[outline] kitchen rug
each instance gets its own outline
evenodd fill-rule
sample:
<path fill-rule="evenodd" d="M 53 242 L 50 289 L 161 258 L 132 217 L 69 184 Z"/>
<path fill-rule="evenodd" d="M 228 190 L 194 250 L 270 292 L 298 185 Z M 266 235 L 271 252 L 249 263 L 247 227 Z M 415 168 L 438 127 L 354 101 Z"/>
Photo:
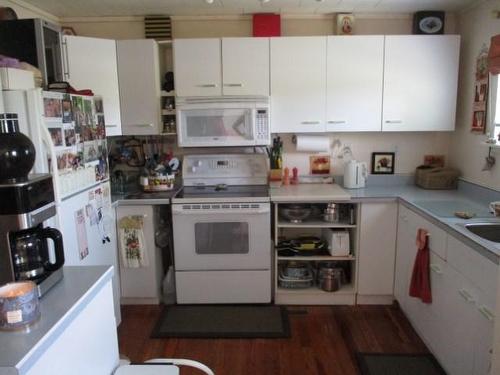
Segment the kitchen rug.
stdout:
<path fill-rule="evenodd" d="M 284 306 L 264 305 L 172 305 L 165 307 L 151 334 L 151 338 L 286 338 L 290 337 L 290 330 L 287 310 Z"/>
<path fill-rule="evenodd" d="M 357 353 L 357 360 L 362 375 L 447 375 L 435 358 L 430 354 L 389 354 L 367 353 Z"/>

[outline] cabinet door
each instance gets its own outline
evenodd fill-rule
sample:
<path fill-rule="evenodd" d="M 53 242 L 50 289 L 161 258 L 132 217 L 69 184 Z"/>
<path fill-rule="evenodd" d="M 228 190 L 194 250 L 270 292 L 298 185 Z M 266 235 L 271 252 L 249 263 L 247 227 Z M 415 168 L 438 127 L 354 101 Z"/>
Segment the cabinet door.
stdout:
<path fill-rule="evenodd" d="M 394 270 L 396 246 L 397 203 L 393 202 L 385 203 L 365 203 L 361 205 L 360 239 L 358 257 L 359 255 L 358 272 L 358 293 L 364 295 L 393 295 L 394 291 Z"/>
<path fill-rule="evenodd" d="M 477 316 L 475 328 L 474 364 L 474 375 L 484 375 L 493 374 L 492 369 L 492 352 L 494 344 L 495 313 L 494 309 L 495 307 L 484 293 L 479 293 L 479 297 L 476 305 L 477 310 L 476 314 Z"/>
<path fill-rule="evenodd" d="M 222 38 L 222 67 L 223 95 L 228 95 L 269 96 L 269 38 Z"/>
<path fill-rule="evenodd" d="M 176 95 L 181 97 L 194 96 L 218 96 L 222 94 L 221 84 L 222 80 L 221 57 L 221 40 L 217 38 L 212 39 L 176 39 L 173 43 L 174 71 Z"/>
<path fill-rule="evenodd" d="M 127 40 L 117 41 L 118 74 L 120 87 L 121 115 L 122 119 L 122 135 L 150 135 L 159 134 L 160 130 L 160 81 L 158 47 L 157 43 L 153 40 L 143 39 L 145 40 Z"/>
<path fill-rule="evenodd" d="M 121 292 L 122 298 L 155 299 L 159 297 L 160 286 L 158 280 L 158 270 L 161 269 L 161 259 L 157 258 L 157 253 L 154 241 L 154 237 L 153 206 L 122 206 L 117 208 L 118 241 L 120 256 L 120 270 Z M 123 250 L 120 236 L 122 235 L 119 224 L 121 219 L 129 216 L 141 216 L 143 221 L 143 231 L 145 246 L 147 250 L 148 266 L 136 268 L 128 268 L 124 266 L 123 257 Z"/>
<path fill-rule="evenodd" d="M 459 36 L 453 35 L 428 36 L 423 35 L 385 36 L 385 56 L 382 131 L 450 131 L 455 129 L 455 122 L 458 76 L 459 50 Z"/>
<path fill-rule="evenodd" d="M 271 131 L 277 133 L 304 132 L 325 132 L 326 80 L 326 37 L 282 37 L 280 38 L 271 38 Z"/>
<path fill-rule="evenodd" d="M 327 131 L 338 131 L 342 132 L 357 131 L 381 131 L 384 51 L 384 36 L 329 36 L 327 48 L 327 92 L 326 127 Z"/>
<path fill-rule="evenodd" d="M 97 95 L 102 96 L 103 100 L 104 111 L 106 127 L 106 133 L 108 136 L 121 135 L 121 121 L 119 88 L 117 67 L 116 44 L 115 40 L 74 36 L 64 36 L 65 58 L 65 78 L 76 90 L 85 89 L 90 89 Z"/>
<path fill-rule="evenodd" d="M 409 281 L 411 274 L 414 260 L 416 252 L 414 232 L 412 227 L 410 227 L 409 215 L 410 211 L 405 207 L 399 204 L 397 235 L 396 250 L 395 281 L 394 294 L 402 309 L 406 313 L 408 313 L 408 301 Z"/>

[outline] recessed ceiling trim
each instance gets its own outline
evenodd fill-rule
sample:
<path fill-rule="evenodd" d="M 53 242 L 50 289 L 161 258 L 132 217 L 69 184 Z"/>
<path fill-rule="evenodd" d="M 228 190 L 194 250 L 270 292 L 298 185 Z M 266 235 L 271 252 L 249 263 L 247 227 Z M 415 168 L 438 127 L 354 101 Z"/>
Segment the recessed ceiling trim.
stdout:
<path fill-rule="evenodd" d="M 143 16 L 104 16 L 102 17 L 66 17 L 60 18 L 61 23 L 85 23 L 108 22 L 142 22 L 144 18 Z M 229 20 L 252 20 L 252 14 L 245 14 L 243 15 L 221 15 L 199 16 L 195 15 L 177 16 L 170 16 L 173 21 L 193 21 L 200 20 L 204 21 Z M 354 12 L 355 17 L 358 19 L 410 19 L 414 16 L 410 13 L 364 13 L 362 12 L 358 13 Z M 281 19 L 334 19 L 337 13 L 319 14 L 294 14 L 281 14 Z"/>
<path fill-rule="evenodd" d="M 50 13 L 39 8 L 34 5 L 25 2 L 21 0 L 10 0 L 11 3 L 27 10 L 35 13 L 40 15 L 41 17 L 42 18 L 58 23 L 60 22 L 60 18 Z"/>

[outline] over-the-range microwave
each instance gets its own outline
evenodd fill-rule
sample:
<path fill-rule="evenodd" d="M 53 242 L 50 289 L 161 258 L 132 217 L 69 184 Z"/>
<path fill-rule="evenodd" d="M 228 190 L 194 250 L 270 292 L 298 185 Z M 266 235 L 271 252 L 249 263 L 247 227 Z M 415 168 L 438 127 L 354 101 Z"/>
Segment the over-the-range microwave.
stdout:
<path fill-rule="evenodd" d="M 178 145 L 182 147 L 211 147 L 234 146 L 264 146 L 270 144 L 270 110 L 268 97 L 199 97 L 195 98 L 176 98 Z"/>

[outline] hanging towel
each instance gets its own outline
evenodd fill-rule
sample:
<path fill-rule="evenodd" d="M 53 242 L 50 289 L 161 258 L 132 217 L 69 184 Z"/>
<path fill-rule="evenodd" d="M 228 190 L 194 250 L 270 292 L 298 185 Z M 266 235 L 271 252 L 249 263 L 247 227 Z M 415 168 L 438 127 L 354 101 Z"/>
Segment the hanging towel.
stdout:
<path fill-rule="evenodd" d="M 428 245 L 428 232 L 423 229 L 418 229 L 416 241 L 417 249 L 417 254 L 415 260 L 412 276 L 409 292 L 409 296 L 419 298 L 425 303 L 432 303 L 432 298 L 430 282 L 430 269 L 429 265 L 430 261 L 430 253 Z"/>
<path fill-rule="evenodd" d="M 123 266 L 127 268 L 135 268 L 146 267 L 149 265 L 146 245 L 144 237 L 143 224 L 143 216 L 137 215 L 125 217 L 119 220 L 119 231 L 121 255 Z"/>

